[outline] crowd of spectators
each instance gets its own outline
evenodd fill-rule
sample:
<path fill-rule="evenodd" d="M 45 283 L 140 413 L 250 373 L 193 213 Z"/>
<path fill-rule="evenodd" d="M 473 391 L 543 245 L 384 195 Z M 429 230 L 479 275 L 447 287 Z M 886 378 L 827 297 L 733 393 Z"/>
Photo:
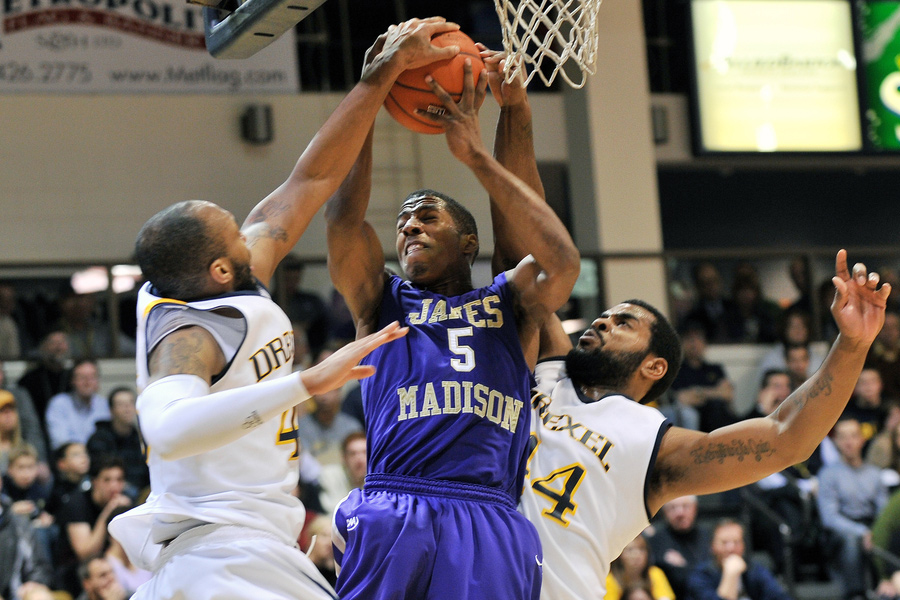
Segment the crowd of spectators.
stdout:
<path fill-rule="evenodd" d="M 651 527 L 613 565 L 607 587 L 612 599 L 713 598 L 782 598 L 784 577 L 833 581 L 847 600 L 864 597 L 900 598 L 900 557 L 891 562 L 892 553 L 900 556 L 900 484 L 900 312 L 896 306 L 889 313 L 842 418 L 810 459 L 740 491 L 750 504 L 729 497 L 714 515 L 704 515 L 696 497 L 680 498 L 665 505 Z M 149 575 L 135 568 L 106 530 L 110 518 L 147 497 L 149 480 L 136 422 L 134 389 L 104 385 L 98 357 L 110 357 L 112 347 L 133 353 L 127 331 L 115 344 L 86 333 L 91 327 L 106 328 L 96 302 L 67 296 L 52 327 L 43 332 L 28 325 L 12 285 L 0 284 L 0 359 L 28 361 L 23 375 L 11 382 L 0 369 L 0 546 L 16 549 L 12 556 L 0 552 L 0 599 L 126 598 Z M 769 415 L 820 366 L 824 358 L 811 343 L 829 336 L 828 322 L 814 308 L 819 290 L 810 286 L 809 268 L 800 260 L 790 262 L 790 277 L 798 289 L 796 300 L 780 305 L 765 298 L 758 274 L 747 264 L 737 266 L 727 286 L 715 263 L 702 261 L 694 266 L 695 302 L 676 314 L 685 354 L 684 366 L 660 407 L 677 425 L 707 431 L 747 418 Z M 298 495 L 307 507 L 307 523 L 298 541 L 329 579 L 334 577 L 329 525 L 334 505 L 352 489 L 363 485 L 366 471 L 366 445 L 358 385 L 317 397 L 298 407 Z M 273 291 L 295 325 L 295 368 L 305 368 L 322 359 L 354 336 L 341 297 L 324 297 L 303 288 L 303 263 L 287 260 L 280 288 Z M 751 409 L 739 406 L 727 366 L 709 358 L 711 344 L 767 344 L 754 371 L 758 386 Z"/>

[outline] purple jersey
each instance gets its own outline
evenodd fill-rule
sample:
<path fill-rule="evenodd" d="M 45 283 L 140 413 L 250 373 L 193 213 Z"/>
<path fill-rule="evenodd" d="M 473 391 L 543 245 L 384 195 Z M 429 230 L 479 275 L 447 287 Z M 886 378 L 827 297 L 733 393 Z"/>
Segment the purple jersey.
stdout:
<path fill-rule="evenodd" d="M 369 472 L 479 484 L 504 491 L 517 501 L 522 488 L 530 423 L 529 400 L 532 379 L 521 348 L 513 308 L 512 291 L 504 274 L 497 275 L 492 284 L 452 298 L 419 289 L 394 275 L 386 284 L 380 308 L 379 328 L 395 320 L 411 328 L 406 337 L 376 349 L 363 363 L 377 366 L 378 374 L 362 381 L 369 454 Z"/>

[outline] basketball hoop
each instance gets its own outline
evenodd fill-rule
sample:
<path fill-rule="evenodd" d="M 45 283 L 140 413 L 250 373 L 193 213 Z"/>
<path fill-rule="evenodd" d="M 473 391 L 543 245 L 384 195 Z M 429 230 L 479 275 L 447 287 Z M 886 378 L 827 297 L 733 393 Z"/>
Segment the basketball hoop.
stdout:
<path fill-rule="evenodd" d="M 597 14 L 602 0 L 494 0 L 496 9 L 501 22 L 504 48 L 508 56 L 505 76 L 506 82 L 511 82 L 522 73 L 526 84 L 537 74 L 548 87 L 558 75 L 574 88 L 584 87 L 587 76 L 594 74 L 598 42 L 598 25 Z M 581 76 L 570 75 L 564 67 L 570 62 L 577 66 Z M 544 72 L 544 68 L 552 69 L 549 75 Z"/>

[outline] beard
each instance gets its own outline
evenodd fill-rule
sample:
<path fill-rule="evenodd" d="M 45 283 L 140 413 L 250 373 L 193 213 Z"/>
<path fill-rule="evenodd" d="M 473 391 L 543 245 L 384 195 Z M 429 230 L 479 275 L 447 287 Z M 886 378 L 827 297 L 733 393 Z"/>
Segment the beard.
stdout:
<path fill-rule="evenodd" d="M 601 347 L 591 350 L 584 350 L 576 347 L 569 351 L 565 359 L 565 364 L 568 377 L 579 387 L 599 387 L 616 391 L 621 390 L 627 385 L 628 381 L 640 365 L 642 360 L 647 356 L 647 352 L 614 352 L 605 350 Z"/>
<path fill-rule="evenodd" d="M 249 263 L 238 262 L 232 259 L 232 263 L 234 270 L 234 281 L 235 291 L 254 291 L 257 289 L 255 277 L 252 274 L 251 268 Z"/>

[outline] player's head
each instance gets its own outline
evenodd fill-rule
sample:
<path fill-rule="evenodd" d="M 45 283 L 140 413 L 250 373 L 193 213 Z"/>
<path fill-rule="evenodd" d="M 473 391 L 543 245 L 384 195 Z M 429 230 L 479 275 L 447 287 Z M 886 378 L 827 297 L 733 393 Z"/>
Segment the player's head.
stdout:
<path fill-rule="evenodd" d="M 159 295 L 182 300 L 192 300 L 234 290 L 253 289 L 254 285 L 250 264 L 250 254 L 236 220 L 231 213 L 212 203 L 193 200 L 179 203 L 162 210 L 147 221 L 138 234 L 135 256 L 145 278 L 152 283 Z"/>
<path fill-rule="evenodd" d="M 577 385 L 601 388 L 631 395 L 637 401 L 648 402 L 660 397 L 669 387 L 676 376 L 682 360 L 682 351 L 677 333 L 667 319 L 656 308 L 640 300 L 629 300 L 606 311 L 593 322 L 566 357 L 567 374 Z"/>
<path fill-rule="evenodd" d="M 450 197 L 432 190 L 424 189 L 411 193 L 402 204 L 397 220 L 397 249 L 399 261 L 406 275 L 411 281 L 425 285 L 445 277 L 454 269 L 470 269 L 479 251 L 477 227 L 474 218 L 466 208 Z"/>

